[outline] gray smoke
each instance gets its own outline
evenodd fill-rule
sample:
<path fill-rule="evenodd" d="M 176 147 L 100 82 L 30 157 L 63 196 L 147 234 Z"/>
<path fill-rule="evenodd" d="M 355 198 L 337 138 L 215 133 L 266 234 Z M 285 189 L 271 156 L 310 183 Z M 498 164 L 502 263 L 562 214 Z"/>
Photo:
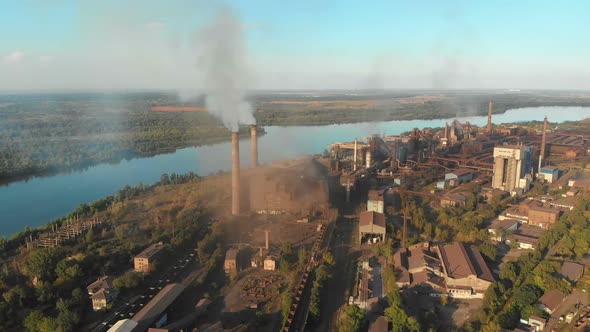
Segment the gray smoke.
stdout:
<path fill-rule="evenodd" d="M 206 102 L 209 112 L 219 118 L 230 131 L 238 131 L 240 124 L 246 125 L 255 124 L 255 120 L 252 113 L 252 108 L 245 99 L 245 94 L 247 82 L 247 75 L 246 48 L 243 31 L 243 26 L 237 15 L 229 9 L 224 9 L 219 11 L 214 21 L 203 29 L 199 35 L 199 53 L 198 66 L 204 77 L 203 87 L 206 97 Z"/>

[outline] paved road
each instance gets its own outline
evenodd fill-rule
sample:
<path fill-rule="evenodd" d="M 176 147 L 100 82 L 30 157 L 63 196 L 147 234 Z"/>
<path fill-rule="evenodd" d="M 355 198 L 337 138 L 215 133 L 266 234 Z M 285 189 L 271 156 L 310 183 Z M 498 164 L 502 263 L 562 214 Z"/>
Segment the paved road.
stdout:
<path fill-rule="evenodd" d="M 155 281 L 150 285 L 146 287 L 144 292 L 132 298 L 115 309 L 112 309 L 109 315 L 91 331 L 94 332 L 105 332 L 119 320 L 123 319 L 130 318 L 134 315 L 158 293 L 166 285 L 180 281 L 188 272 L 195 268 L 197 264 L 194 258 L 195 253 L 193 252 L 179 259 L 174 266 L 164 273 L 162 277 Z"/>

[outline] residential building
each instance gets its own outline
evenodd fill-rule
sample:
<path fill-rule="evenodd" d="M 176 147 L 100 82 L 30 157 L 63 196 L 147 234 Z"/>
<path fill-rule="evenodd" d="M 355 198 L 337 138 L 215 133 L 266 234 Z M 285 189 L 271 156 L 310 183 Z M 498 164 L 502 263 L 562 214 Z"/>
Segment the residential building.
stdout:
<path fill-rule="evenodd" d="M 559 290 L 554 289 L 548 291 L 538 300 L 538 304 L 540 308 L 549 314 L 552 314 L 561 304 L 565 299 L 565 295 Z"/>
<path fill-rule="evenodd" d="M 519 225 L 519 221 L 511 219 L 506 219 L 502 220 L 496 219 L 487 228 L 489 234 L 492 241 L 498 242 L 502 242 L 506 241 L 506 236 L 511 233 L 517 230 Z"/>
<path fill-rule="evenodd" d="M 465 207 L 468 199 L 468 195 L 464 193 L 447 193 L 441 197 L 440 203 L 442 207 L 450 206 L 455 207 Z"/>
<path fill-rule="evenodd" d="M 576 283 L 582 276 L 584 273 L 584 265 L 572 262 L 564 262 L 561 268 L 559 273 L 565 278 L 572 283 Z"/>
<path fill-rule="evenodd" d="M 394 261 L 397 277 L 396 282 L 399 287 L 408 286 L 427 286 L 440 292 L 444 292 L 444 279 L 442 279 L 442 269 L 440 261 L 436 253 L 432 253 L 428 242 L 414 245 L 407 248 L 402 248 L 395 252 L 394 257 Z"/>
<path fill-rule="evenodd" d="M 96 311 L 104 309 L 107 309 L 114 299 L 115 297 L 115 293 L 110 290 L 109 290 L 102 288 L 99 290 L 91 296 L 91 299 L 93 310 Z"/>
<path fill-rule="evenodd" d="M 549 227 L 557 222 L 560 216 L 561 212 L 560 210 L 554 208 L 542 207 L 535 207 L 537 206 L 529 208 L 528 214 L 528 224 L 540 227 L 544 229 L 548 229 Z"/>
<path fill-rule="evenodd" d="M 386 233 L 385 214 L 372 211 L 365 211 L 360 213 L 359 220 L 359 243 L 375 243 L 380 241 L 384 241 Z"/>
<path fill-rule="evenodd" d="M 101 289 L 105 289 L 108 290 L 112 288 L 112 283 L 114 279 L 113 277 L 109 276 L 104 276 L 100 278 L 99 278 L 94 282 L 86 287 L 89 295 L 92 295 L 96 293 Z"/>
<path fill-rule="evenodd" d="M 520 249 L 535 249 L 540 237 L 544 234 L 545 230 L 544 229 L 526 224 L 522 224 L 514 233 L 507 238 L 507 243 L 513 242 L 517 244 Z"/>
<path fill-rule="evenodd" d="M 149 273 L 153 271 L 156 267 L 156 263 L 161 250 L 166 246 L 161 242 L 155 243 L 150 246 L 134 257 L 134 269 L 136 272 Z"/>

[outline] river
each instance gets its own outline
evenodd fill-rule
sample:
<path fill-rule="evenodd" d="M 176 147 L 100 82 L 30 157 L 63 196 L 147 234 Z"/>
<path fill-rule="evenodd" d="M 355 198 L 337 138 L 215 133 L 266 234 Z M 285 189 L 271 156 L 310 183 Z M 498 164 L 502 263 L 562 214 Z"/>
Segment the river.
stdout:
<path fill-rule="evenodd" d="M 26 226 L 35 227 L 45 224 L 72 211 L 80 204 L 89 202 L 114 193 L 126 184 L 133 185 L 141 183 L 150 184 L 158 181 L 162 173 L 185 173 L 192 171 L 200 175 L 206 175 L 219 170 L 228 170 L 230 166 L 230 142 L 205 146 L 180 149 L 173 153 L 123 161 L 116 164 L 102 164 L 80 171 L 47 177 L 40 177 L 13 183 L 0 187 L 0 235 L 7 236 L 23 230 Z M 439 120 L 413 120 L 319 126 L 265 127 L 266 134 L 259 138 L 259 158 L 261 163 L 308 154 L 322 153 L 328 144 L 337 141 L 345 141 L 372 134 L 380 134 L 395 135 L 414 128 L 439 127 L 453 120 Z M 495 124 L 537 120 L 541 121 L 546 114 L 551 122 L 560 122 L 590 118 L 590 108 L 566 107 L 540 107 L 509 110 L 503 114 L 495 115 L 493 120 Z M 249 165 L 249 138 L 241 141 L 240 159 L 243 166 Z M 457 118 L 462 122 L 469 121 L 473 124 L 484 125 L 488 121 L 486 116 Z"/>

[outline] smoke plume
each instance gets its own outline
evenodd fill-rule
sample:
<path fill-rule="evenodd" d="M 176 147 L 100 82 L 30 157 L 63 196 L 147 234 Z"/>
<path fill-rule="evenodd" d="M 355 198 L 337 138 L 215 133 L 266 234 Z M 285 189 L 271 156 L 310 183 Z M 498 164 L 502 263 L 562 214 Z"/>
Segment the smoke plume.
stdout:
<path fill-rule="evenodd" d="M 233 132 L 238 131 L 240 124 L 248 125 L 255 124 L 251 106 L 245 99 L 245 93 L 247 81 L 247 75 L 246 48 L 243 31 L 243 26 L 236 14 L 228 9 L 222 9 L 213 21 L 199 33 L 199 51 L 198 66 L 204 77 L 203 86 L 206 97 L 206 102 L 209 112 L 219 118 L 227 128 Z"/>

